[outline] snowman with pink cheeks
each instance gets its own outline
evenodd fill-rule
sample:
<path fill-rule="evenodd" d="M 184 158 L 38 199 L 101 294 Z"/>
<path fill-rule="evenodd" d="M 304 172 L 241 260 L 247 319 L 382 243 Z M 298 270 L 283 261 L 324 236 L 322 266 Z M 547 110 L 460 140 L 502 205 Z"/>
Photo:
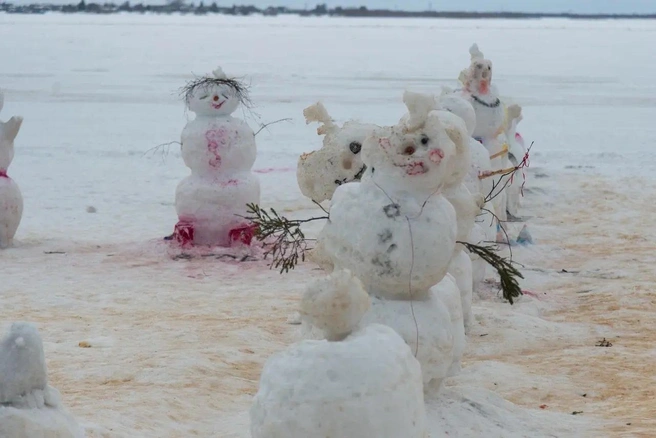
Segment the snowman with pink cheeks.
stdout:
<path fill-rule="evenodd" d="M 247 89 L 238 81 L 227 77 L 219 67 L 212 75 L 193 80 L 184 87 L 185 104 L 196 115 L 195 119 L 187 123 L 181 135 L 181 154 L 185 165 L 191 169 L 191 174 L 178 184 L 175 202 L 178 219 L 172 238 L 182 245 L 204 245 L 228 247 L 235 243 L 250 245 L 254 232 L 253 226 L 242 218 L 247 215 L 247 203 L 260 203 L 260 185 L 258 177 L 251 171 L 257 154 L 254 133 L 247 123 L 230 115 L 241 105 L 248 103 Z"/>

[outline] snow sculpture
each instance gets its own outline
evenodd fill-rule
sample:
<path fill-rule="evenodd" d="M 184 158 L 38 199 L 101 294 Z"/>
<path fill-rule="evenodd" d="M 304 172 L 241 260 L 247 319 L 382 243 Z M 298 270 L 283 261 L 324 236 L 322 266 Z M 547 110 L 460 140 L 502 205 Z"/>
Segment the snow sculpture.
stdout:
<path fill-rule="evenodd" d="M 508 158 L 512 166 L 518 166 L 527 152 L 522 137 L 517 132 L 517 125 L 523 119 L 521 106 L 514 104 L 508 106 L 506 112 L 506 119 L 504 127 L 505 143 L 508 148 Z M 511 183 L 507 187 L 507 204 L 506 209 L 510 219 L 514 220 L 518 220 L 522 186 L 526 175 L 520 169 L 513 172 Z"/>
<path fill-rule="evenodd" d="M 423 438 L 427 437 L 425 407 L 422 388 L 421 367 L 408 346 L 394 330 L 383 325 L 373 324 L 352 333 L 368 305 L 368 297 L 359 280 L 347 270 L 340 270 L 309 285 L 302 303 L 302 316 L 321 328 L 336 342 L 311 340 L 300 342 L 269 358 L 262 372 L 259 389 L 250 412 L 252 438 L 365 437 L 388 438 Z"/>
<path fill-rule="evenodd" d="M 471 63 L 468 69 L 462 71 L 459 78 L 463 85 L 461 93 L 473 106 L 476 114 L 476 126 L 472 135 L 485 146 L 491 156 L 496 157 L 491 160 L 491 165 L 494 170 L 508 168 L 510 164 L 506 153 L 502 153 L 503 143 L 498 140 L 499 135 L 503 132 L 505 116 L 505 111 L 496 86 L 492 84 L 492 62 L 484 57 L 484 56 L 475 43 L 470 49 Z M 503 191 L 493 199 L 496 214 L 502 222 L 506 220 L 506 214 L 507 194 Z M 497 182 L 505 178 L 500 176 L 494 178 Z M 499 187 L 503 186 L 502 182 Z"/>
<path fill-rule="evenodd" d="M 23 438 L 45 437 L 54 438 L 82 438 L 85 436 L 75 421 L 66 411 L 62 405 L 59 392 L 48 384 L 45 356 L 41 338 L 37 330 L 31 323 L 13 323 L 8 334 L 0 345 L 0 437 Z"/>
<path fill-rule="evenodd" d="M 251 170 L 256 158 L 256 146 L 254 133 L 245 121 L 230 116 L 240 105 L 248 102 L 246 89 L 239 81 L 227 77 L 219 67 L 213 74 L 190 82 L 184 87 L 187 108 L 196 114 L 195 119 L 187 123 L 181 135 L 181 154 L 186 166 L 191 169 L 191 175 L 180 182 L 176 191 L 176 208 L 179 219 L 174 231 L 174 239 L 182 244 L 229 246 L 235 242 L 250 245 L 254 228 L 240 216 L 247 216 L 247 203 L 260 203 L 260 180 Z"/>
<path fill-rule="evenodd" d="M 479 179 L 480 174 L 491 170 L 489 153 L 483 145 L 472 137 L 476 123 L 476 114 L 471 104 L 464 98 L 446 89 L 438 99 L 438 108 L 452 113 L 462 118 L 465 122 L 469 138 L 469 144 L 471 156 L 471 166 L 464 180 L 465 185 L 472 195 L 483 198 L 489 196 L 493 189 L 493 180 L 489 178 Z M 465 315 L 465 325 L 469 326 L 472 317 L 466 306 L 469 294 L 468 277 L 471 270 L 473 279 L 473 288 L 481 284 L 485 277 L 487 265 L 480 257 L 474 254 L 470 254 L 472 266 L 467 266 L 467 262 L 462 259 L 462 254 L 458 253 L 454 257 L 449 272 L 454 276 L 463 295 L 463 311 Z M 484 241 L 493 241 L 496 237 L 496 220 L 490 212 L 494 211 L 494 206 L 488 201 L 476 214 L 475 222 L 468 236 L 463 236 L 465 229 L 459 226 L 462 231 L 459 235 L 458 240 L 462 240 L 475 244 L 480 244 Z M 465 204 L 465 209 L 459 216 L 466 220 L 467 210 Z M 449 200 L 456 200 L 452 196 Z"/>
<path fill-rule="evenodd" d="M 12 245 L 13 239 L 20 223 L 22 217 L 23 207 L 23 200 L 21 192 L 17 184 L 7 174 L 8 168 L 14 157 L 14 140 L 18 133 L 22 123 L 22 117 L 14 116 L 6 122 L 0 122 L 0 249 L 6 248 Z M 2 110 L 4 102 L 4 94 L 0 90 L 0 111 Z"/>
<path fill-rule="evenodd" d="M 352 121 L 344 123 L 341 127 L 333 122 L 323 104 L 316 103 L 303 111 L 307 123 L 318 122 L 322 125 L 317 129 L 317 133 L 324 136 L 322 149 L 300 155 L 297 170 L 297 178 L 302 194 L 318 203 L 331 198 L 336 188 L 343 184 L 354 181 L 359 181 L 366 169 L 361 157 L 362 144 L 367 136 L 377 127 L 371 124 L 364 124 Z"/>
<path fill-rule="evenodd" d="M 410 115 L 390 129 L 377 129 L 363 143 L 363 160 L 368 168 L 360 183 L 340 185 L 333 195 L 330 211 L 330 219 L 319 235 L 319 243 L 335 269 L 351 269 L 372 297 L 372 306 L 363 319 L 363 323 L 383 323 L 395 329 L 417 354 L 426 388 L 439 387 L 454 362 L 460 359 L 453 356 L 464 347 L 455 345 L 451 314 L 445 302 L 453 303 L 452 299 L 437 291 L 434 287 L 447 288 L 459 298 L 459 293 L 452 278 L 446 276 L 455 248 L 457 228 L 455 209 L 441 193 L 446 184 L 454 182 L 454 169 L 464 169 L 463 177 L 469 166 L 466 127 L 441 122 L 441 113 L 435 110 L 434 97 L 405 92 L 404 99 Z M 452 319 L 462 319 L 462 308 L 459 314 Z M 455 343 L 465 341 L 456 336 Z"/>

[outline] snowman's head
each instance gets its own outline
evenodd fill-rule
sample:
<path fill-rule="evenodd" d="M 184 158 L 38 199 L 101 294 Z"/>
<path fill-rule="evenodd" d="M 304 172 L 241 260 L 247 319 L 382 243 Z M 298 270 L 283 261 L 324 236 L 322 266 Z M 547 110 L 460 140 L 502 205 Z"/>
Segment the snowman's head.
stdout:
<path fill-rule="evenodd" d="M 489 59 L 485 59 L 483 53 L 479 50 L 477 45 L 475 44 L 470 48 L 471 62 L 469 67 L 461 73 L 460 79 L 467 91 L 476 95 L 485 95 L 489 94 L 492 80 L 492 63 Z"/>
<path fill-rule="evenodd" d="M 213 76 L 205 76 L 189 82 L 182 90 L 187 107 L 192 111 L 198 115 L 211 116 L 226 116 L 232 114 L 238 107 L 240 103 L 247 105 L 249 104 L 248 91 L 245 85 L 233 78 L 228 78 L 220 68 L 213 72 Z"/>
<path fill-rule="evenodd" d="M 405 92 L 404 99 L 410 115 L 386 133 L 381 130 L 375 132 L 365 141 L 363 161 L 375 170 L 374 178 L 387 178 L 394 181 L 397 186 L 404 186 L 410 190 L 431 193 L 439 191 L 452 177 L 454 161 L 459 154 L 463 153 L 462 148 L 466 141 L 462 129 L 441 123 L 439 112 L 433 110 L 435 106 L 434 97 Z"/>
<path fill-rule="evenodd" d="M 334 123 L 321 103 L 317 103 L 303 110 L 307 123 L 320 122 L 321 126 L 317 129 L 317 133 L 324 136 L 322 149 L 300 155 L 297 168 L 297 181 L 303 194 L 316 202 L 321 202 L 331 198 L 337 187 L 343 184 L 360 180 L 367 168 L 363 163 L 361 151 L 364 140 L 378 126 L 351 121 L 347 122 L 340 126 Z"/>

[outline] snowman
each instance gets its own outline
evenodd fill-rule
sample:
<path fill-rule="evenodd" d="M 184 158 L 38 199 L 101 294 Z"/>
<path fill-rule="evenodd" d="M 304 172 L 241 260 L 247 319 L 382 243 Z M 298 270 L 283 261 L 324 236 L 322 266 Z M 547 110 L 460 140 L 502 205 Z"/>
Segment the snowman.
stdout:
<path fill-rule="evenodd" d="M 302 319 L 324 331 L 322 340 L 303 340 L 269 358 L 263 368 L 258 391 L 250 411 L 252 438 L 364 437 L 387 438 L 425 438 L 427 434 L 421 367 L 408 345 L 392 328 L 381 324 L 359 325 L 360 320 L 369 307 L 370 299 L 359 280 L 349 270 L 338 270 L 324 278 L 313 281 L 306 290 L 301 305 Z"/>
<path fill-rule="evenodd" d="M 322 125 L 317 129 L 317 133 L 324 136 L 322 149 L 302 154 L 299 158 L 297 169 L 297 179 L 299 187 L 303 195 L 316 202 L 322 202 L 331 198 L 336 188 L 343 184 L 354 181 L 359 181 L 367 169 L 362 161 L 361 154 L 362 144 L 367 136 L 376 129 L 377 125 L 359 123 L 354 121 L 349 121 L 340 126 L 334 123 L 323 104 L 319 102 L 303 110 L 306 123 L 318 122 Z"/>
<path fill-rule="evenodd" d="M 83 438 L 84 434 L 75 421 L 65 409 L 62 404 L 59 392 L 48 385 L 47 370 L 42 340 L 37 330 L 32 324 L 21 322 L 12 324 L 6 337 L 0 343 L 0 436 L 15 438 L 49 437 L 56 438 Z"/>
<path fill-rule="evenodd" d="M 259 204 L 260 188 L 259 179 L 251 170 L 256 158 L 256 146 L 254 133 L 247 123 L 230 115 L 242 104 L 247 103 L 248 99 L 245 87 L 239 81 L 227 77 L 220 67 L 211 76 L 202 77 L 191 82 L 184 88 L 186 106 L 197 115 L 195 119 L 187 123 L 181 135 L 181 154 L 186 166 L 191 169 L 191 174 L 179 183 L 176 192 L 175 204 L 179 220 L 175 227 L 173 238 L 182 245 L 207 245 L 228 247 L 236 242 L 250 245 L 255 228 L 242 217 L 247 215 L 247 203 Z"/>
<path fill-rule="evenodd" d="M 511 164 L 516 167 L 520 165 L 527 151 L 525 147 L 523 139 L 517 131 L 517 125 L 523 119 L 521 106 L 515 104 L 507 106 L 506 115 L 506 120 L 504 126 L 504 139 L 508 149 L 508 158 Z M 519 214 L 520 201 L 522 192 L 522 188 L 525 178 L 525 173 L 519 169 L 513 172 L 511 182 L 507 187 L 507 204 L 506 208 L 509 220 L 516 221 L 520 221 Z"/>
<path fill-rule="evenodd" d="M 503 133 L 505 117 L 505 110 L 496 87 L 492 82 L 492 62 L 484 57 L 484 56 L 475 43 L 470 49 L 471 62 L 469 67 L 462 71 L 459 78 L 463 85 L 460 94 L 470 102 L 474 108 L 476 116 L 476 124 L 473 134 L 474 138 L 484 145 L 492 158 L 491 165 L 494 170 L 507 168 L 511 165 L 504 150 L 504 142 L 499 140 L 499 136 Z M 507 217 L 506 213 L 507 195 L 503 190 L 499 195 L 494 198 L 493 203 L 496 215 L 501 221 L 505 221 Z M 498 191 L 504 186 L 505 181 L 511 177 L 498 176 L 494 178 Z"/>
<path fill-rule="evenodd" d="M 20 223 L 22 217 L 23 207 L 23 200 L 21 192 L 17 184 L 8 176 L 7 171 L 14 157 L 14 140 L 18 133 L 22 123 L 22 117 L 14 116 L 6 122 L 0 122 L 0 249 L 6 248 L 12 245 L 13 239 Z M 0 111 L 2 110 L 4 102 L 4 94 L 0 90 Z"/>
<path fill-rule="evenodd" d="M 466 128 L 463 121 L 444 124 L 435 108 L 435 98 L 406 92 L 403 98 L 410 116 L 393 127 L 376 129 L 364 142 L 362 159 L 367 169 L 360 183 L 350 183 L 339 186 L 333 195 L 330 211 L 330 218 L 319 235 L 318 241 L 334 269 L 350 269 L 372 298 L 371 308 L 363 318 L 363 324 L 380 323 L 394 328 L 409 345 L 421 364 L 424 389 L 439 388 L 464 350 L 464 332 L 460 294 L 453 277 L 447 273 L 456 245 L 457 225 L 455 207 L 440 193 L 454 178 L 454 168 L 467 168 L 468 145 Z"/>
<path fill-rule="evenodd" d="M 469 142 L 471 157 L 471 166 L 464 180 L 464 184 L 471 194 L 478 198 L 479 203 L 493 191 L 493 180 L 489 178 L 480 179 L 479 174 L 491 170 L 491 163 L 488 150 L 481 143 L 472 137 L 476 124 L 476 114 L 471 104 L 461 96 L 445 89 L 437 101 L 438 108 L 453 113 L 464 120 L 469 136 Z M 458 263 L 454 264 L 450 270 L 456 279 L 463 295 L 463 311 L 465 315 L 465 325 L 468 326 L 471 322 L 471 313 L 467 310 L 469 275 L 471 269 L 472 284 L 470 288 L 474 290 L 478 288 L 486 277 L 487 263 L 475 254 L 470 252 L 471 268 L 467 266 L 467 262 L 462 260 Z M 465 231 L 464 227 L 459 227 L 459 239 L 479 245 L 486 241 L 493 241 L 496 237 L 496 222 L 492 213 L 495 209 L 489 200 L 476 215 L 475 222 L 468 236 L 463 236 L 461 232 Z M 458 216 L 467 216 L 467 208 Z"/>

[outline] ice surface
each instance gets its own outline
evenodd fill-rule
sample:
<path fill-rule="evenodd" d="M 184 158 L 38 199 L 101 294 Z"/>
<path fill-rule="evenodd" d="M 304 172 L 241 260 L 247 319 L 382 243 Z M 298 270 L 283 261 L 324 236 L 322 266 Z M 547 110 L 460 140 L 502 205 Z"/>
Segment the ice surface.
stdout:
<path fill-rule="evenodd" d="M 651 123 L 656 103 L 656 61 L 646 56 L 656 25 L 653 21 L 477 20 L 391 20 L 281 17 L 22 15 L 0 15 L 0 53 L 11 53 L 11 62 L 0 64 L 0 85 L 6 93 L 3 115 L 22 114 L 26 120 L 16 141 L 17 156 L 10 170 L 25 196 L 25 211 L 14 249 L 0 253 L 0 320 L 36 320 L 44 337 L 51 381 L 91 437 L 249 437 L 248 412 L 265 359 L 295 341 L 295 326 L 287 324 L 310 278 L 320 275 L 310 263 L 283 277 L 262 263 L 223 263 L 212 256 L 172 260 L 160 241 L 177 219 L 172 198 L 177 183 L 188 174 L 175 145 L 167 157 L 143 153 L 156 145 L 178 139 L 186 119 L 177 91 L 184 81 L 220 63 L 252 83 L 252 98 L 263 123 L 290 117 L 292 121 L 269 126 L 256 136 L 259 152 L 254 169 L 261 171 L 262 202 L 293 218 L 321 214 L 298 190 L 295 172 L 297 157 L 318 139 L 315 126 L 305 126 L 302 109 L 321 99 L 339 124 L 351 119 L 383 126 L 396 123 L 405 109 L 399 98 L 404 88 L 439 94 L 442 85 L 456 87 L 457 74 L 468 61 L 467 49 L 475 40 L 494 62 L 494 79 L 502 93 L 523 106 L 524 119 L 518 127 L 527 144 L 535 140 L 523 214 L 532 216 L 530 226 L 536 245 L 513 249 L 516 259 L 526 266 L 523 287 L 541 299 L 524 295 L 514 307 L 500 302 L 495 286 L 485 283 L 473 308 L 475 317 L 459 377 L 447 379 L 443 402 L 428 401 L 429 426 L 450 436 L 479 437 L 482 430 L 495 430 L 498 436 L 571 437 L 653 433 L 653 330 L 653 232 L 644 223 L 653 215 L 656 125 Z M 593 347 L 604 336 L 619 336 L 610 348 Z M 211 53 L 201 41 L 230 41 Z M 515 364 L 510 374 L 493 364 Z M 576 392 L 562 380 L 568 376 L 581 391 Z M 469 399 L 488 407 L 493 411 L 471 407 Z M 316 235 L 320 224 L 311 224 L 308 235 Z M 88 204 L 97 207 L 96 215 L 84 212 Z M 603 333 L 593 329 L 598 324 L 608 325 Z M 90 341 L 91 348 L 79 348 L 80 341 Z M 244 112 L 255 129 L 254 115 Z"/>

